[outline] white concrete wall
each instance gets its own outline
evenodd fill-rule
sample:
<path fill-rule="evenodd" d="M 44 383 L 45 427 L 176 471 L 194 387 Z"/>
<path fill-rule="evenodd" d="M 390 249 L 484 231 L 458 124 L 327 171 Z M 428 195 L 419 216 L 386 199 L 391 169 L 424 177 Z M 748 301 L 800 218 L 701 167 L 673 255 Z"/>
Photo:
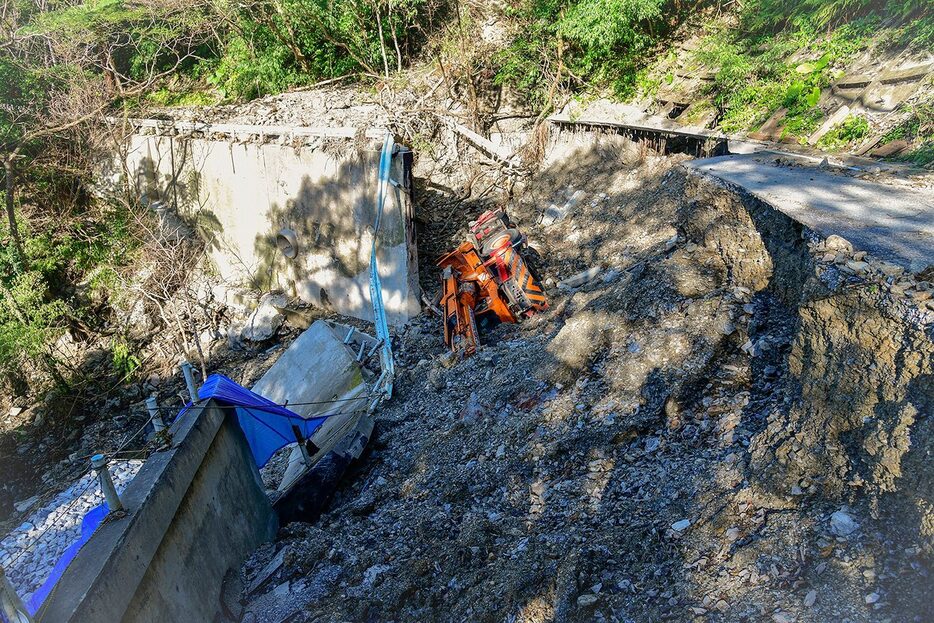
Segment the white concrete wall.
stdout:
<path fill-rule="evenodd" d="M 328 306 L 341 314 L 372 320 L 368 272 L 378 172 L 379 144 L 369 141 L 365 149 L 359 151 L 351 139 L 328 139 L 315 146 L 292 147 L 275 143 L 238 143 L 198 138 L 132 135 L 128 140 L 127 169 L 138 192 L 175 210 L 193 225 L 207 243 L 211 258 L 223 279 L 248 283 L 263 290 L 280 289 L 313 304 Z M 406 191 L 393 187 L 383 215 L 378 258 L 388 316 L 392 324 L 402 324 L 420 311 L 411 199 Z M 276 248 L 275 235 L 281 228 L 290 228 L 298 234 L 298 257 L 289 261 Z M 403 155 L 394 156 L 394 179 L 404 181 Z"/>

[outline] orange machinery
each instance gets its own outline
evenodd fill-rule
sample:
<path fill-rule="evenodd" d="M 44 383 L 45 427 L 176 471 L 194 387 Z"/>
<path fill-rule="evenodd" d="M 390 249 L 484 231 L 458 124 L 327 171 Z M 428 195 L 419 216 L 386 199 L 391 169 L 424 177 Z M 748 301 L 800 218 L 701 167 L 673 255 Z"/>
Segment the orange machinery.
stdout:
<path fill-rule="evenodd" d="M 442 257 L 437 264 L 442 269 L 443 286 L 441 303 L 444 325 L 444 341 L 453 351 L 464 357 L 474 354 L 480 345 L 476 319 L 485 315 L 493 316 L 502 322 L 516 323 L 548 307 L 546 297 L 539 281 L 518 252 L 526 246 L 527 240 L 513 225 L 503 210 L 486 211 L 474 222 L 470 222 L 470 238 L 455 250 Z"/>

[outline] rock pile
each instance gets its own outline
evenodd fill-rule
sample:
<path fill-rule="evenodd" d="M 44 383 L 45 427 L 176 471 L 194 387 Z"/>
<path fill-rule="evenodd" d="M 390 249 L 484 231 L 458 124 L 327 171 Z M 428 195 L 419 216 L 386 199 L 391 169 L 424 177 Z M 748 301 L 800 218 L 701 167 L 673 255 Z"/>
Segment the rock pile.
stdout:
<path fill-rule="evenodd" d="M 640 167 L 584 152 L 544 171 L 510 207 L 510 214 L 542 253 L 537 268 L 551 285 L 597 265 L 613 275 L 550 289 L 551 310 L 520 325 L 483 326 L 484 348 L 464 363 L 444 352 L 436 318 L 418 318 L 397 337 L 397 394 L 380 414 L 370 452 L 317 523 L 286 525 L 277 544 L 258 551 L 243 569 L 246 621 L 416 620 L 531 621 L 833 621 L 923 620 L 929 566 L 917 531 L 900 532 L 874 518 L 866 497 L 855 496 L 845 508 L 828 485 L 840 472 L 793 472 L 777 463 L 777 490 L 769 490 L 771 470 L 755 463 L 756 448 L 787 446 L 789 461 L 817 454 L 834 417 L 848 417 L 854 409 L 829 402 L 818 424 L 786 439 L 770 432 L 785 430 L 804 378 L 830 397 L 859 389 L 845 374 L 858 372 L 841 353 L 830 353 L 822 367 L 803 356 L 865 318 L 885 335 L 897 335 L 906 322 L 874 325 L 871 302 L 854 305 L 834 297 L 806 240 L 787 217 L 747 206 L 722 188 L 696 189 L 680 170 L 651 159 Z M 866 267 L 848 262 L 876 263 L 839 245 L 832 261 L 843 292 L 852 292 Z M 541 207 L 561 200 L 570 184 L 583 193 L 569 217 L 540 227 Z M 812 299 L 847 310 L 847 315 L 807 317 Z M 887 458 L 902 429 L 869 448 Z M 485 203 L 460 200 L 457 214 L 480 212 Z M 931 438 L 915 423 L 913 440 Z M 902 390 L 909 378 L 889 376 Z"/>

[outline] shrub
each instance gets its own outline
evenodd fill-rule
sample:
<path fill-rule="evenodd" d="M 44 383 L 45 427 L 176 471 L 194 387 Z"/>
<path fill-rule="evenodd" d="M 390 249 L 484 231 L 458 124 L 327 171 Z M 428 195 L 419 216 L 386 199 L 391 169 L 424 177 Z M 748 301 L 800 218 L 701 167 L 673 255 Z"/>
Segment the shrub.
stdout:
<path fill-rule="evenodd" d="M 870 127 L 868 122 L 865 117 L 858 115 L 850 115 L 843 121 L 836 125 L 819 140 L 818 145 L 825 149 L 838 149 L 849 145 L 865 137 L 870 132 Z"/>

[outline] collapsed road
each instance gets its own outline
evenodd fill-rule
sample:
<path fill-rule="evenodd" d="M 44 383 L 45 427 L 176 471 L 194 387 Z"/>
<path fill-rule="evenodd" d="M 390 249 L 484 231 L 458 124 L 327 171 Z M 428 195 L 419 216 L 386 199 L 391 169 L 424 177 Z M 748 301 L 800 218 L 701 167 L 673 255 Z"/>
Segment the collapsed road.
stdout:
<path fill-rule="evenodd" d="M 339 490 L 329 511 L 313 524 L 294 524 L 283 530 L 277 543 L 260 549 L 244 567 L 243 620 L 634 621 L 924 621 L 930 619 L 931 483 L 925 463 L 932 447 L 932 290 L 930 269 L 882 253 L 875 255 L 826 229 L 813 230 L 747 190 L 695 172 L 686 156 L 647 156 L 638 145 L 610 134 L 559 136 L 544 169 L 529 179 L 499 179 L 512 192 L 473 201 L 440 196 L 432 190 L 437 180 L 416 189 L 422 256 L 458 245 L 476 214 L 503 205 L 537 250 L 550 308 L 520 324 L 501 324 L 482 333 L 479 354 L 461 361 L 446 354 L 439 343 L 439 317 L 416 318 L 397 336 L 401 363 L 395 398 L 381 413 L 371 451 Z M 422 268 L 423 288 L 438 288 L 436 277 Z M 814 169 L 814 174 L 848 177 L 854 172 Z M 890 194 L 886 184 L 874 184 L 876 198 Z M 934 258 L 934 239 L 918 238 Z"/>
<path fill-rule="evenodd" d="M 471 222 L 490 210 L 504 209 L 529 244 L 522 254 L 540 276 L 549 304 L 521 322 L 483 327 L 475 356 L 457 358 L 443 342 L 444 320 L 428 311 L 410 317 L 414 273 L 387 286 L 398 289 L 391 340 L 352 317 L 360 311 L 359 283 L 375 235 L 337 244 L 340 297 L 323 296 L 328 273 L 291 275 L 282 257 L 263 255 L 264 232 L 250 232 L 244 240 L 283 292 L 266 296 L 332 302 L 344 313 L 354 345 L 327 347 L 324 352 L 374 356 L 358 369 L 368 388 L 380 376 L 376 353 L 391 346 L 395 365 L 391 398 L 380 406 L 366 451 L 357 443 L 332 498 L 311 513 L 292 500 L 276 534 L 199 597 L 220 620 L 263 621 L 912 621 L 929 621 L 934 498 L 928 458 L 933 445 L 934 274 L 919 258 L 934 257 L 934 242 L 922 227 L 911 237 L 921 252 L 902 257 L 786 212 L 776 199 L 702 170 L 713 165 L 678 153 L 659 154 L 612 132 L 567 130 L 552 134 L 539 172 L 523 173 L 498 165 L 467 172 L 450 165 L 464 146 L 453 139 L 438 153 L 415 160 L 411 190 L 417 238 L 404 225 L 391 234 L 398 266 L 413 269 L 428 301 L 444 287 L 435 262 L 470 236 Z M 259 474 L 268 496 L 282 507 L 281 482 L 300 477 L 315 439 L 296 435 L 299 442 L 273 456 Z M 298 315 L 265 296 L 243 326 L 229 325 L 229 335 L 250 336 L 265 350 Z M 299 253 L 315 234 L 314 254 L 329 254 L 319 211 L 293 223 L 272 211 L 270 233 L 289 229 Z M 862 182 L 884 197 L 894 183 L 925 189 L 925 178 L 872 175 Z M 294 370 L 306 344 L 269 356 L 267 370 Z M 252 387 L 281 406 L 287 398 L 272 394 L 290 381 L 261 381 Z M 860 172 L 813 170 L 843 187 Z M 345 218 L 335 227 L 334 240 L 351 240 L 356 224 Z M 774 162 L 767 166 L 809 175 L 800 163 Z M 328 210 L 340 206 L 340 192 L 328 191 Z M 321 196 L 306 182 L 301 197 Z M 896 217 L 879 226 L 902 227 Z"/>

